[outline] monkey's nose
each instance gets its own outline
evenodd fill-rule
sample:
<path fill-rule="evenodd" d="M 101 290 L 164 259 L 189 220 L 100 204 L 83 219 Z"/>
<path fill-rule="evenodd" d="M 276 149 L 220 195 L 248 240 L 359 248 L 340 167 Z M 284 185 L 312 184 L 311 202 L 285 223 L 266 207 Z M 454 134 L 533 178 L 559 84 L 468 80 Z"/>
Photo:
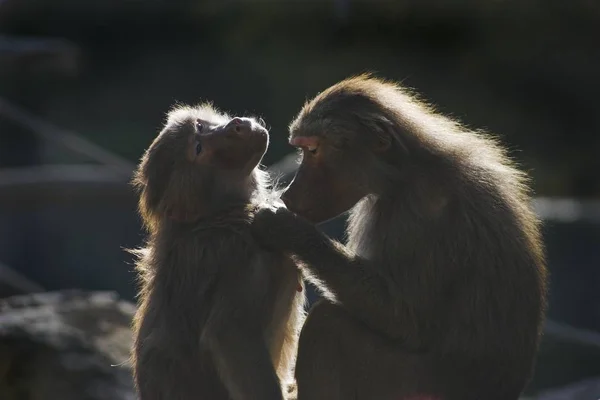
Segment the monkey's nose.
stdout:
<path fill-rule="evenodd" d="M 262 142 L 268 134 L 265 128 L 260 125 L 249 118 L 243 118 L 235 117 L 227 124 L 226 129 L 229 134 L 235 135 L 239 137 L 254 138 L 260 138 Z"/>
<path fill-rule="evenodd" d="M 251 131 L 252 127 L 251 121 L 244 119 L 236 117 L 231 120 L 228 125 L 228 129 L 229 129 L 237 133 L 243 134 L 244 133 L 248 133 Z"/>

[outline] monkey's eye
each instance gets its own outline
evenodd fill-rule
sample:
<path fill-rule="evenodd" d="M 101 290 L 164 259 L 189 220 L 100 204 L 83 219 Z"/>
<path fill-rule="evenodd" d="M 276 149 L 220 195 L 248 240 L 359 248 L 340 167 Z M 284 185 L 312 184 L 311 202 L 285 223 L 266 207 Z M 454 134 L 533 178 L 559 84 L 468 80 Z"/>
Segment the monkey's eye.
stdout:
<path fill-rule="evenodd" d="M 200 142 L 198 141 L 196 144 L 195 152 L 196 150 L 196 155 L 200 154 L 202 150 L 202 146 Z"/>
<path fill-rule="evenodd" d="M 309 145 L 311 146 L 307 146 L 306 149 L 308 152 L 312 154 L 316 154 L 318 146 L 316 145 Z"/>
<path fill-rule="evenodd" d="M 196 128 L 198 132 L 201 132 L 203 129 L 203 125 L 200 121 L 196 121 Z"/>

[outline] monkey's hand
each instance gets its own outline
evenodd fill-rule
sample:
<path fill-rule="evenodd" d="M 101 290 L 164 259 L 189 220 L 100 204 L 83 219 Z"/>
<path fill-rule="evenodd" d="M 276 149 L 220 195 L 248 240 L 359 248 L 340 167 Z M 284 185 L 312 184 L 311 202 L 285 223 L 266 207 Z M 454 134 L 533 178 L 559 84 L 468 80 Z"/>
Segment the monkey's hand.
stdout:
<path fill-rule="evenodd" d="M 404 329 L 405 321 L 411 321 L 412 314 L 406 310 L 399 295 L 388 283 L 387 278 L 378 268 L 374 268 L 370 261 L 357 255 L 337 241 L 329 238 L 312 224 L 284 208 L 280 208 L 275 211 L 267 209 L 261 211 L 256 215 L 253 228 L 255 238 L 266 247 L 292 255 L 299 261 L 304 278 L 328 293 L 350 313 L 377 331 L 395 340 L 402 340 L 409 349 L 418 349 L 420 345 L 414 338 L 407 335 Z"/>
<path fill-rule="evenodd" d="M 313 231 L 318 235 L 317 229 L 309 222 L 294 214 L 285 208 L 281 207 L 276 209 L 266 208 L 262 209 L 255 214 L 252 226 L 253 235 L 260 244 L 269 249 L 286 253 L 295 253 L 298 249 L 298 244 L 301 238 L 309 236 Z"/>

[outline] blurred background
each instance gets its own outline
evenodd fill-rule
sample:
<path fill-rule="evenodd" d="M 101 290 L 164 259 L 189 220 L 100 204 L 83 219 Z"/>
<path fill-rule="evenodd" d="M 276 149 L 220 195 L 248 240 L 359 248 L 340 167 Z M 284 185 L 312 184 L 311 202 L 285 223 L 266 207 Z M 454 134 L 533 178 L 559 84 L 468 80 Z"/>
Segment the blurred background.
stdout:
<path fill-rule="evenodd" d="M 600 2 L 592 0 L 321 0 L 123 0 L 0 0 L 0 293 L 14 316 L 12 296 L 50 291 L 115 291 L 123 300 L 134 301 L 136 287 L 131 257 L 124 249 L 140 245 L 144 236 L 136 212 L 136 198 L 128 183 L 135 164 L 163 124 L 167 110 L 176 102 L 194 104 L 207 99 L 233 114 L 263 116 L 271 130 L 271 146 L 263 162 L 286 183 L 293 177 L 296 159 L 287 143 L 287 126 L 306 100 L 345 77 L 368 71 L 411 87 L 443 112 L 472 127 L 486 129 L 501 136 L 515 158 L 533 175 L 537 211 L 545 222 L 544 232 L 552 278 L 549 317 L 534 379 L 525 394 L 541 399 L 597 399 L 600 395 L 600 247 L 600 13 Z M 2 334 L 11 340 L 32 334 L 23 320 L 6 331 L 0 312 L 0 399 L 41 399 L 26 382 L 33 361 L 15 368 L 7 359 L 22 359 L 10 344 L 2 354 Z M 331 236 L 342 238 L 343 216 L 321 227 Z M 54 301 L 42 296 L 34 304 Z M 77 398 L 101 399 L 88 393 Z"/>

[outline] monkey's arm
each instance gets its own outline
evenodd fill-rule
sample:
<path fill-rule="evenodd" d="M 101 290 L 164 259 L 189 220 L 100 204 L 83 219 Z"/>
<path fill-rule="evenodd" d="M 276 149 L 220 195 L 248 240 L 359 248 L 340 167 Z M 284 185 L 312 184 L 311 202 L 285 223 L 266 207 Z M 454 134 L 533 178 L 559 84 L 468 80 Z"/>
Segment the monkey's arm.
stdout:
<path fill-rule="evenodd" d="M 356 255 L 338 242 L 329 238 L 310 223 L 285 209 L 281 208 L 276 211 L 264 210 L 256 215 L 253 228 L 256 237 L 267 246 L 273 247 L 277 250 L 294 254 L 302 263 L 305 277 L 320 288 L 324 286 L 347 311 L 373 328 L 391 338 L 402 340 L 410 348 L 420 348 L 420 338 L 414 335 L 406 336 L 407 332 L 415 332 L 415 316 L 408 304 L 400 299 L 401 294 L 392 285 L 369 261 Z M 403 328 L 411 324 L 411 330 Z"/>
<path fill-rule="evenodd" d="M 283 400 L 280 382 L 275 372 L 260 324 L 264 317 L 261 282 L 254 282 L 256 275 L 252 276 L 252 271 L 255 271 L 256 262 L 248 264 L 247 260 L 235 260 L 226 268 L 235 267 L 237 274 L 229 274 L 221 280 L 213 309 L 201 338 L 204 347 L 210 349 L 219 374 L 233 400 Z"/>

